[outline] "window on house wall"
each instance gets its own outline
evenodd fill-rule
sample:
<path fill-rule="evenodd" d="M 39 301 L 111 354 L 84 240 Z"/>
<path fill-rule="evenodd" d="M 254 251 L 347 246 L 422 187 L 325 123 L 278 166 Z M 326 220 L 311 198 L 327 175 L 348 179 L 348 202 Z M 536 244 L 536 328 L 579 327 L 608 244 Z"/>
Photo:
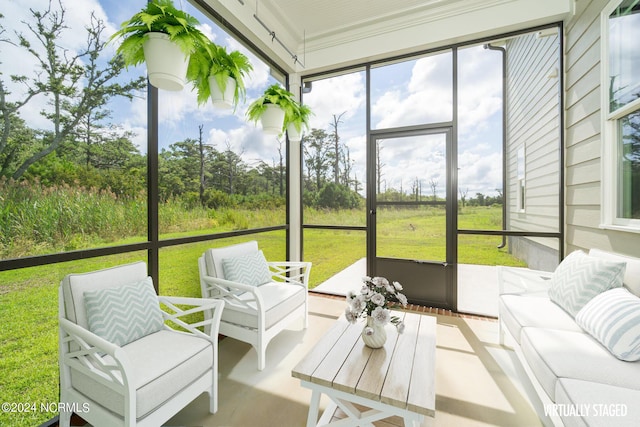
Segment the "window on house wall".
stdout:
<path fill-rule="evenodd" d="M 525 200 L 526 200 L 525 185 L 525 167 L 526 163 L 525 156 L 525 149 L 523 145 L 518 151 L 517 156 L 517 200 L 518 210 L 524 213 L 526 205 Z"/>
<path fill-rule="evenodd" d="M 612 169 L 610 174 L 607 169 L 603 178 L 605 209 L 605 222 L 610 225 L 631 227 L 635 229 L 640 228 L 640 52 L 637 48 L 637 41 L 640 37 L 640 0 L 626 0 L 621 2 L 618 0 L 610 3 L 603 13 L 603 27 L 606 32 L 605 54 L 603 58 L 607 72 L 604 73 L 603 90 L 608 91 L 604 97 L 606 101 L 605 140 L 608 158 L 605 165 Z"/>

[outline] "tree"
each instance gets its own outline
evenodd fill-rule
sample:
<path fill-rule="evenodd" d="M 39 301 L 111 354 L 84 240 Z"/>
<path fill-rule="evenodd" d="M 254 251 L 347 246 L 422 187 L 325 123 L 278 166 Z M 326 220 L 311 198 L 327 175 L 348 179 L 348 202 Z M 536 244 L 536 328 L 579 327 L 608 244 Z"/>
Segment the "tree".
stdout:
<path fill-rule="evenodd" d="M 334 114 L 332 116 L 333 120 L 331 124 L 332 129 L 333 155 L 333 167 L 334 183 L 339 185 L 341 152 L 340 139 L 338 129 L 339 124 L 342 122 L 341 119 L 344 114 L 346 114 L 346 111 L 338 115 Z"/>
<path fill-rule="evenodd" d="M 381 156 L 380 155 L 383 148 L 381 140 L 376 140 L 376 177 L 377 193 L 382 193 L 382 178 L 384 175 L 383 171 L 383 167 L 386 166 L 381 160 Z"/>
<path fill-rule="evenodd" d="M 460 198 L 462 202 L 462 206 L 464 209 L 465 205 L 467 196 L 469 190 L 468 187 L 464 190 L 463 190 L 460 188 L 459 187 Z"/>
<path fill-rule="evenodd" d="M 433 178 L 431 178 L 429 183 L 432 191 L 433 201 L 436 201 L 437 199 L 437 193 L 438 181 Z"/>
<path fill-rule="evenodd" d="M 204 194 L 205 188 L 205 153 L 203 139 L 203 126 L 201 123 L 198 127 L 199 133 L 198 143 L 199 165 L 199 198 L 200 202 L 203 207 L 205 206 Z"/>
<path fill-rule="evenodd" d="M 242 159 L 243 150 L 240 154 L 236 154 L 231 148 L 230 142 L 227 139 L 226 144 L 226 149 L 223 154 L 224 164 L 224 168 L 222 172 L 226 181 L 226 192 L 231 195 L 235 194 L 236 186 L 238 178 L 245 169 Z"/>
<path fill-rule="evenodd" d="M 325 130 L 314 128 L 309 134 L 304 137 L 304 149 L 305 163 L 309 176 L 309 182 L 315 184 L 315 190 L 317 191 L 322 187 L 326 177 L 326 172 L 330 162 L 328 154 L 328 136 Z"/>
<path fill-rule="evenodd" d="M 59 41 L 64 31 L 68 29 L 65 23 L 65 10 L 60 0 L 58 0 L 59 10 L 54 10 L 50 1 L 47 9 L 43 12 L 30 9 L 34 22 L 23 22 L 38 42 L 32 44 L 24 34 L 16 32 L 17 42 L 9 42 L 25 49 L 36 61 L 36 69 L 33 77 L 23 76 L 11 76 L 12 81 L 23 85 L 26 89 L 23 98 L 12 102 L 7 101 L 8 92 L 4 83 L 0 81 L 0 112 L 4 126 L 0 148 L 0 154 L 5 154 L 11 132 L 11 117 L 38 95 L 46 95 L 51 108 L 40 113 L 51 122 L 52 130 L 42 132 L 38 141 L 33 141 L 30 145 L 39 147 L 20 163 L 12 173 L 14 179 L 20 178 L 30 166 L 59 148 L 64 141 L 82 132 L 86 137 L 85 141 L 93 141 L 92 137 L 98 122 L 108 117 L 103 107 L 111 97 L 122 96 L 132 99 L 134 90 L 143 87 L 143 79 L 139 78 L 123 84 L 116 81 L 125 67 L 120 57 L 114 57 L 103 67 L 99 67 L 99 57 L 106 43 L 102 39 L 102 34 L 105 28 L 104 23 L 92 14 L 90 25 L 86 27 L 87 35 L 86 47 L 78 53 L 73 54 L 68 50 L 59 47 Z M 9 173 L 2 169 L 1 174 Z"/>

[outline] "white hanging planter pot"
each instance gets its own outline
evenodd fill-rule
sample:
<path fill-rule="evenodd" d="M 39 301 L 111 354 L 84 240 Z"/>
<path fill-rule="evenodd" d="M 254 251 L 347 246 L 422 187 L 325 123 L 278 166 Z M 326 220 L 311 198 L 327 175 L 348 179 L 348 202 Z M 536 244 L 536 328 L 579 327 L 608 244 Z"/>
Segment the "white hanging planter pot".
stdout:
<path fill-rule="evenodd" d="M 287 132 L 289 140 L 293 142 L 297 142 L 301 141 L 302 137 L 302 132 L 297 130 L 296 126 L 292 123 L 291 123 L 287 125 Z"/>
<path fill-rule="evenodd" d="M 179 91 L 183 89 L 185 85 L 189 56 L 184 54 L 177 44 L 170 41 L 167 34 L 156 32 L 149 32 L 143 46 L 143 47 L 148 76 L 150 84 L 160 89 L 171 91 Z"/>
<path fill-rule="evenodd" d="M 285 113 L 283 109 L 279 106 L 274 104 L 267 104 L 264 112 L 260 118 L 262 124 L 263 132 L 267 134 L 278 135 L 282 133 L 282 129 L 284 120 Z"/>
<path fill-rule="evenodd" d="M 236 80 L 231 77 L 227 77 L 226 82 L 226 86 L 224 92 L 221 89 L 214 75 L 208 78 L 209 82 L 211 97 L 214 106 L 222 108 L 232 108 L 234 105 L 234 96 L 236 88 Z"/>

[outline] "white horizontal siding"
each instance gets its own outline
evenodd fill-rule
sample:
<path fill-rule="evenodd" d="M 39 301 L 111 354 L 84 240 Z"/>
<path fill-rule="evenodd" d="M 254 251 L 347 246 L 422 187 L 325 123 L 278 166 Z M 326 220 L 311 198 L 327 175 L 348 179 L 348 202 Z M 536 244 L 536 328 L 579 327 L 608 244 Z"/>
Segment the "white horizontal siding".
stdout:
<path fill-rule="evenodd" d="M 565 162 L 566 166 L 565 183 L 566 225 L 565 229 L 566 253 L 579 249 L 597 248 L 624 253 L 634 256 L 640 256 L 640 234 L 635 233 L 607 230 L 600 227 L 601 221 L 602 141 L 601 137 L 602 119 L 601 115 L 600 18 L 601 12 L 607 4 L 607 0 L 576 1 L 576 14 L 565 25 L 565 139 L 566 153 Z M 613 177 L 604 177 L 604 179 L 616 179 Z"/>
<path fill-rule="evenodd" d="M 559 67 L 558 37 L 536 38 L 532 33 L 507 41 L 507 168 L 508 229 L 513 230 L 542 232 L 559 231 L 560 151 L 559 153 L 560 127 L 559 89 L 558 79 L 548 77 L 551 72 Z M 525 212 L 520 212 L 517 202 L 517 158 L 519 149 L 525 146 Z M 543 239 L 538 242 L 557 250 L 557 244 L 552 244 L 552 239 Z"/>

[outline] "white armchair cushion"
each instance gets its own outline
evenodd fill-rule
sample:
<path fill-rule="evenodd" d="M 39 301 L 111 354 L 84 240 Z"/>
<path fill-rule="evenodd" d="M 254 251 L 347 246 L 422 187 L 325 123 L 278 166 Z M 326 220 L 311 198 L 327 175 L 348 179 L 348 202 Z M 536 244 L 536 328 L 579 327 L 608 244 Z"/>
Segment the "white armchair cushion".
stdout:
<path fill-rule="evenodd" d="M 581 251 L 575 251 L 568 255 L 556 269 L 551 278 L 549 293 L 550 299 L 561 307 L 574 318 L 579 310 L 595 296 L 607 290 L 622 286 L 626 263 L 607 260 L 590 256 Z"/>
<path fill-rule="evenodd" d="M 183 333 L 167 330 L 163 330 L 146 336 L 123 347 L 131 365 L 131 371 L 136 373 L 135 377 L 128 379 L 133 383 L 136 390 L 136 417 L 140 419 L 171 398 L 175 391 L 180 391 L 213 367 L 213 347 L 209 341 Z M 115 394 L 112 389 L 72 369 L 71 373 L 74 387 L 88 397 L 123 417 L 124 411 L 124 399 Z M 111 357 L 105 356 L 105 361 L 113 363 Z"/>
<path fill-rule="evenodd" d="M 306 295 L 306 290 L 300 286 L 275 282 L 271 282 L 258 287 L 264 304 L 265 318 L 265 329 L 269 329 L 279 321 L 298 307 L 304 304 Z M 222 321 L 251 328 L 258 328 L 258 322 L 255 301 L 251 301 L 253 297 L 252 293 L 246 292 L 238 296 L 239 299 L 247 301 L 247 304 L 252 310 L 233 304 L 233 301 L 226 299 L 227 303 L 223 312 Z"/>
<path fill-rule="evenodd" d="M 96 271 L 80 274 L 72 274 L 65 276 L 61 283 L 64 303 L 64 317 L 84 328 L 89 330 L 86 314 L 86 310 L 84 304 L 84 293 L 90 291 L 111 288 L 134 282 L 143 280 L 148 276 L 146 263 L 142 262 L 135 262 L 133 263 Z"/>
<path fill-rule="evenodd" d="M 576 323 L 607 348 L 618 359 L 631 362 L 640 360 L 640 299 L 624 288 L 617 288 L 605 292 L 595 297 L 580 310 L 576 316 Z"/>
<path fill-rule="evenodd" d="M 121 346 L 125 345 L 152 333 L 160 331 L 164 325 L 163 318 L 151 277 L 148 277 L 144 280 L 112 288 L 84 292 L 85 305 L 89 330 L 108 341 Z"/>
<path fill-rule="evenodd" d="M 257 286 L 270 282 L 272 275 L 262 250 L 257 252 L 229 258 L 222 259 L 222 263 L 225 277 L 228 280 L 248 285 Z"/>

